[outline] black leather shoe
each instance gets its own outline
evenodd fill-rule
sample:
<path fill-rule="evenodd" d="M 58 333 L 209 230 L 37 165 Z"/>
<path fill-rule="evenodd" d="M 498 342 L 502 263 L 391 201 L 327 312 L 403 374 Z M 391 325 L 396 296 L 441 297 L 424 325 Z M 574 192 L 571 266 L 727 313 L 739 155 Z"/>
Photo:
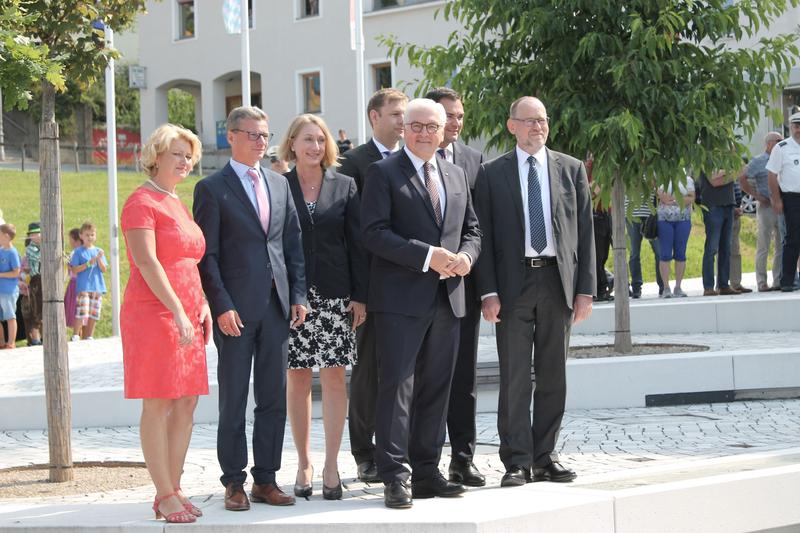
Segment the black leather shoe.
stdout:
<path fill-rule="evenodd" d="M 381 480 L 378 474 L 376 465 L 374 461 L 371 460 L 358 463 L 357 468 L 357 476 L 361 481 L 368 482 L 380 482 Z"/>
<path fill-rule="evenodd" d="M 551 464 L 545 467 L 538 467 L 533 469 L 533 481 L 536 482 L 542 481 L 561 482 L 572 482 L 577 476 L 575 472 L 564 467 L 558 462 L 552 462 Z"/>
<path fill-rule="evenodd" d="M 455 497 L 465 492 L 464 486 L 459 483 L 454 483 L 445 479 L 440 473 L 436 472 L 433 477 L 422 480 L 412 481 L 412 497 L 421 499 L 432 498 L 436 496 L 443 497 Z"/>
<path fill-rule="evenodd" d="M 386 485 L 384 490 L 385 506 L 389 508 L 410 508 L 412 505 L 412 498 L 411 493 L 405 481 L 400 480 L 396 480 Z"/>
<path fill-rule="evenodd" d="M 531 482 L 531 476 L 528 470 L 519 466 L 512 466 L 503 476 L 501 480 L 501 487 L 513 487 L 525 485 L 527 483 Z"/>
<path fill-rule="evenodd" d="M 459 483 L 467 486 L 476 487 L 481 487 L 485 485 L 485 477 L 482 475 L 471 461 L 467 462 L 451 461 L 448 470 L 450 482 Z"/>

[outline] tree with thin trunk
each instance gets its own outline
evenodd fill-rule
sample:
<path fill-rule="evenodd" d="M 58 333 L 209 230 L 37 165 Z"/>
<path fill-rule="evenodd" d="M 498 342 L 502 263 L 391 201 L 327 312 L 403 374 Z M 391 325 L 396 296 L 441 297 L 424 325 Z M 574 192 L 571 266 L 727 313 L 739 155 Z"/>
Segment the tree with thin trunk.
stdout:
<path fill-rule="evenodd" d="M 490 147 L 505 148 L 513 142 L 504 129 L 510 102 L 523 95 L 537 96 L 546 104 L 551 121 L 549 145 L 582 158 L 589 151 L 594 154 L 593 173 L 604 203 L 612 205 L 615 288 L 615 350 L 628 354 L 632 348 L 630 327 L 624 218 L 626 194 L 633 208 L 657 186 L 677 185 L 690 172 L 717 169 L 739 169 L 746 150 L 740 139 L 751 137 L 771 98 L 782 87 L 798 53 L 798 33 L 762 36 L 757 35 L 790 6 L 797 7 L 798 0 L 464 0 L 452 0 L 436 14 L 457 21 L 461 29 L 452 32 L 445 45 L 429 47 L 399 42 L 392 35 L 380 38 L 398 61 L 402 56 L 425 73 L 416 93 L 446 82 L 462 94 L 468 115 L 464 133 L 467 138 L 485 137 Z M 780 120 L 779 110 L 769 111 Z"/>
<path fill-rule="evenodd" d="M 71 427 L 71 411 L 67 344 L 63 300 L 64 263 L 63 258 L 63 231 L 58 127 L 55 114 L 55 91 L 65 90 L 64 78 L 86 86 L 102 75 L 109 58 L 118 56 L 116 50 L 105 47 L 103 25 L 119 30 L 128 27 L 145 6 L 145 0 L 0 0 L 0 12 L 18 22 L 13 27 L 14 41 L 28 44 L 42 68 L 39 74 L 42 98 L 40 132 L 40 197 L 42 232 L 42 268 L 44 365 L 50 459 L 50 481 L 67 481 L 73 479 L 70 431 Z M 23 81 L 20 76 L 7 77 L 7 71 L 30 62 L 30 56 L 12 56 L 5 67 L 0 67 L 0 83 L 6 93 L 10 88 L 18 103 L 23 101 L 30 85 L 30 79 Z"/>

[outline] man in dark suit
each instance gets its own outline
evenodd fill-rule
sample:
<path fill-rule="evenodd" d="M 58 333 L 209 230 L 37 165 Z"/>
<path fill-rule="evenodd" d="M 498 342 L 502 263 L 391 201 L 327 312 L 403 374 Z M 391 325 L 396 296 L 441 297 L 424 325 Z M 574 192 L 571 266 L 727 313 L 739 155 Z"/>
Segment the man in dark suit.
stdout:
<path fill-rule="evenodd" d="M 380 482 L 375 464 L 373 438 L 375 430 L 375 404 L 377 392 L 377 369 L 375 353 L 375 325 L 369 313 L 365 322 L 357 331 L 357 348 L 358 364 L 353 366 L 351 376 L 348 421 L 351 450 L 357 465 L 357 475 L 363 482 Z M 359 192 L 363 192 L 364 180 L 369 166 L 397 151 L 404 132 L 404 113 L 408 99 L 401 91 L 387 87 L 374 93 L 369 101 L 367 111 L 373 131 L 372 139 L 342 155 L 341 164 L 337 171 L 355 179 Z"/>
<path fill-rule="evenodd" d="M 463 279 L 480 253 L 480 233 L 472 206 L 466 176 L 462 169 L 436 157 L 446 119 L 443 106 L 427 99 L 410 101 L 405 114 L 406 144 L 404 150 L 369 167 L 362 202 L 362 223 L 365 247 L 373 254 L 368 297 L 368 311 L 374 315 L 376 330 L 381 333 L 376 342 L 379 372 L 376 426 L 376 459 L 378 472 L 385 485 L 385 503 L 387 507 L 402 508 L 411 506 L 411 498 L 459 495 L 464 486 L 446 480 L 437 469 L 444 441 L 447 404 L 457 350 L 460 318 L 465 314 Z M 409 458 L 412 473 L 402 463 Z M 406 484 L 411 474 L 411 492 Z"/>
<path fill-rule="evenodd" d="M 516 148 L 481 166 L 476 183 L 476 208 L 483 234 L 483 254 L 475 269 L 484 319 L 497 324 L 496 335 L 500 369 L 500 384 L 498 410 L 499 453 L 506 469 L 500 486 L 518 486 L 530 481 L 572 481 L 576 474 L 561 465 L 554 450 L 564 412 L 566 395 L 566 360 L 571 325 L 588 317 L 592 308 L 592 298 L 596 285 L 591 196 L 583 162 L 545 147 L 549 130 L 545 105 L 535 97 L 522 97 L 511 105 L 507 128 L 516 138 Z M 533 424 L 530 411 L 532 386 L 530 374 L 532 353 L 536 385 L 533 394 Z"/>
<path fill-rule="evenodd" d="M 474 275 L 464 277 L 466 309 L 466 315 L 461 319 L 459 348 L 448 405 L 447 427 L 451 448 L 451 459 L 448 470 L 450 480 L 470 486 L 484 486 L 485 478 L 473 464 L 476 442 L 476 427 L 475 422 L 477 397 L 476 372 L 478 341 L 480 322 L 480 301 L 475 288 Z M 474 202 L 474 188 L 478 170 L 484 159 L 482 153 L 460 142 L 459 136 L 463 127 L 464 109 L 460 94 L 446 86 L 430 90 L 425 97 L 441 104 L 445 109 L 447 120 L 444 130 L 444 138 L 437 151 L 439 157 L 462 168 L 465 172 Z"/>
<path fill-rule="evenodd" d="M 270 138 L 267 114 L 255 107 L 238 107 L 227 118 L 227 135 L 233 157 L 222 170 L 198 182 L 194 192 L 194 216 L 205 236 L 206 252 L 199 266 L 203 287 L 215 317 L 214 340 L 218 351 L 219 417 L 217 444 L 218 459 L 222 470 L 221 482 L 225 487 L 225 509 L 246 511 L 251 506 L 243 487 L 248 459 L 245 431 L 245 414 L 252 365 L 255 402 L 253 436 L 252 501 L 279 505 L 292 505 L 294 498 L 283 493 L 275 482 L 275 473 L 280 467 L 286 415 L 286 372 L 289 328 L 299 326 L 305 319 L 306 285 L 304 259 L 298 217 L 288 184 L 284 177 L 260 166 Z"/>

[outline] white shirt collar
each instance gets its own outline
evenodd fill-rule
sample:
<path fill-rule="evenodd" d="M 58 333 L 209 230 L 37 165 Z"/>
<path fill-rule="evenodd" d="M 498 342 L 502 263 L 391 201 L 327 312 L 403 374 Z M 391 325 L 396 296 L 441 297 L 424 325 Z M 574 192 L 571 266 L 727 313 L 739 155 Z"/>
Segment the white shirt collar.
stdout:
<path fill-rule="evenodd" d="M 535 154 L 531 154 L 523 150 L 517 145 L 515 148 L 517 156 L 518 162 L 518 166 L 522 167 L 523 165 L 527 163 L 528 157 L 532 155 L 537 162 L 541 168 L 546 168 L 547 158 L 546 149 L 543 145 Z"/>
<path fill-rule="evenodd" d="M 384 152 L 388 152 L 393 153 L 398 150 L 392 150 L 388 148 L 382 144 L 376 139 L 373 136 L 372 140 L 375 145 L 378 149 L 382 156 L 383 156 Z"/>
<path fill-rule="evenodd" d="M 251 167 L 243 163 L 237 161 L 231 158 L 230 160 L 230 164 L 234 171 L 240 179 L 244 179 L 248 170 L 254 168 L 259 175 L 261 175 L 260 163 L 257 162 L 255 166 Z"/>
<path fill-rule="evenodd" d="M 435 155 L 428 161 L 426 161 L 413 154 L 410 149 L 406 146 L 404 146 L 403 149 L 408 156 L 412 163 L 419 176 L 423 177 L 423 172 L 422 168 L 425 163 L 430 163 L 438 172 L 438 167 Z"/>

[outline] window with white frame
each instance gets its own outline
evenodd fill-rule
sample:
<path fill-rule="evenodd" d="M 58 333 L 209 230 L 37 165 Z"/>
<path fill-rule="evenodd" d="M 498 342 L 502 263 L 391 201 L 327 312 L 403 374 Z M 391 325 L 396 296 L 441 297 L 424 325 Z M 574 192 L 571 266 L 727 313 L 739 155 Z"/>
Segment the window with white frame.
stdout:
<path fill-rule="evenodd" d="M 321 104 L 321 81 L 320 72 L 309 72 L 301 74 L 302 96 L 302 112 L 307 113 L 320 113 L 322 109 Z"/>
<path fill-rule="evenodd" d="M 397 7 L 401 7 L 425 3 L 435 1 L 433 0 L 373 0 L 373 10 L 378 10 L 392 8 Z"/>
<path fill-rule="evenodd" d="M 177 22 L 177 33 L 176 37 L 178 40 L 192 38 L 195 36 L 195 4 L 194 0 L 176 0 L 177 6 L 176 14 Z"/>
<path fill-rule="evenodd" d="M 319 4 L 320 0 L 299 0 L 300 4 L 299 17 L 303 18 L 319 16 Z"/>
<path fill-rule="evenodd" d="M 389 88 L 393 86 L 392 81 L 392 74 L 391 63 L 386 62 L 372 65 L 373 90 L 377 91 L 384 88 Z"/>

